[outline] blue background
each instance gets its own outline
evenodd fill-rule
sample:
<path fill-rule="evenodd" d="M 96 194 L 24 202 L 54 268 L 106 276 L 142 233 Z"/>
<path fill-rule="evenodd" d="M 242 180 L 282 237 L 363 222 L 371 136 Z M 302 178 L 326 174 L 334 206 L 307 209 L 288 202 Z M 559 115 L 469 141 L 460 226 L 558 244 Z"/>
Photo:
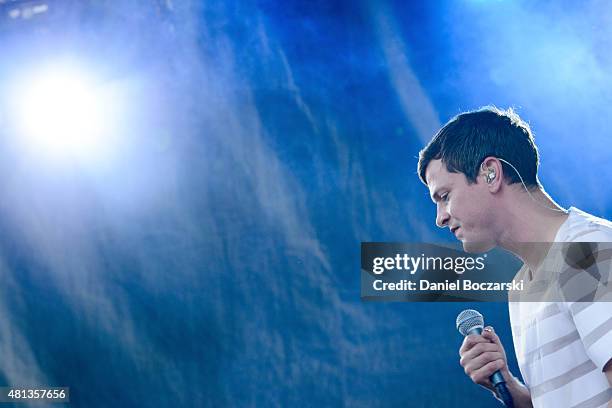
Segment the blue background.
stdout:
<path fill-rule="evenodd" d="M 416 174 L 417 154 L 441 124 L 460 112 L 489 104 L 514 108 L 532 125 L 541 154 L 540 180 L 556 200 L 606 218 L 611 218 L 609 126 L 612 92 L 610 48 L 612 7 L 604 2 L 442 0 L 422 2 L 284 1 L 239 2 L 155 1 L 50 3 L 47 15 L 31 21 L 1 21 L 0 44 L 3 54 L 1 90 L 5 96 L 13 75 L 61 55 L 82 61 L 108 86 L 123 89 L 128 107 L 121 124 L 122 143 L 113 158 L 96 164 L 82 161 L 46 162 L 19 151 L 5 104 L 1 113 L 0 195 L 0 384 L 70 386 L 72 406 L 333 406 L 486 407 L 496 405 L 489 392 L 471 383 L 459 365 L 458 349 L 462 340 L 454 326 L 455 315 L 465 308 L 477 307 L 497 330 L 507 348 L 512 370 L 518 376 L 505 304 L 447 304 L 361 303 L 359 290 L 360 246 L 361 241 L 450 242 L 454 237 L 434 226 L 435 208 Z"/>

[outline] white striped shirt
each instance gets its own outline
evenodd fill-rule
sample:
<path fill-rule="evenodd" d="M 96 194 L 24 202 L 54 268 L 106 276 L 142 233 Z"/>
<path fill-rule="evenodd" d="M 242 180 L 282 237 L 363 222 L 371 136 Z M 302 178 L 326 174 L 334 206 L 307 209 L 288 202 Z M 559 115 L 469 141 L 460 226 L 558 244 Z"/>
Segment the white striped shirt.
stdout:
<path fill-rule="evenodd" d="M 612 389 L 603 371 L 604 366 L 612 356 L 612 303 L 600 301 L 594 302 L 511 302 L 509 308 L 514 345 L 520 370 L 526 385 L 529 389 L 534 407 L 605 408 L 608 402 L 612 400 Z M 568 219 L 560 228 L 554 242 L 612 242 L 612 223 L 571 207 Z M 514 278 L 528 282 L 529 269 L 525 264 Z M 564 260 L 548 259 L 554 256 L 549 253 L 542 265 L 559 263 Z M 604 278 L 609 280 L 612 271 L 606 270 Z"/>

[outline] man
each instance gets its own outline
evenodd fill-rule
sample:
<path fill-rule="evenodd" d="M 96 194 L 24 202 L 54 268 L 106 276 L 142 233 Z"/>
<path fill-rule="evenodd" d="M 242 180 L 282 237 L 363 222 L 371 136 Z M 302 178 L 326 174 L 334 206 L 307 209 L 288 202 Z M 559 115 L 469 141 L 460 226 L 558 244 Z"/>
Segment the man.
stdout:
<path fill-rule="evenodd" d="M 420 153 L 418 172 L 437 206 L 436 223 L 439 227 L 448 227 L 468 252 L 484 252 L 496 247 L 504 248 L 519 257 L 525 264 L 516 276 L 530 282 L 538 278 L 542 265 L 554 257 L 540 246 L 526 243 L 581 242 L 612 242 L 612 223 L 571 208 L 565 211 L 545 192 L 537 178 L 539 157 L 530 128 L 516 113 L 489 107 L 459 115 L 447 123 Z M 515 407 L 599 407 L 612 406 L 612 304 L 602 302 L 574 302 L 510 303 L 510 316 L 516 354 L 526 386 L 514 377 L 507 367 L 505 351 L 498 337 L 490 326 L 481 334 L 466 337 L 460 349 L 460 363 L 473 381 L 493 391 L 489 378 L 495 371 L 500 370 L 513 397 Z"/>

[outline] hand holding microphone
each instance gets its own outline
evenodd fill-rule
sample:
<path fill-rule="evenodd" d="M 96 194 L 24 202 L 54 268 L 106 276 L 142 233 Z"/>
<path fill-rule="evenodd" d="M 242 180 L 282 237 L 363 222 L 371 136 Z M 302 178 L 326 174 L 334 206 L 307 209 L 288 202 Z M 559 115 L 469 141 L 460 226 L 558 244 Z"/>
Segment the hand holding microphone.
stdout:
<path fill-rule="evenodd" d="M 494 332 L 492 327 L 486 326 L 481 335 L 473 334 L 466 336 L 459 351 L 461 357 L 460 362 L 466 373 L 474 383 L 481 385 L 491 390 L 495 389 L 489 377 L 499 370 L 502 374 L 503 378 L 508 378 L 509 376 L 505 351 L 498 337 Z"/>
<path fill-rule="evenodd" d="M 508 369 L 505 351 L 498 336 L 494 332 L 492 327 L 486 327 L 483 332 L 484 321 L 483 316 L 475 310 L 465 310 L 457 316 L 457 329 L 465 338 L 459 352 L 461 357 L 460 364 L 473 382 L 495 392 L 507 407 L 514 407 L 513 399 L 506 384 L 516 381 Z"/>

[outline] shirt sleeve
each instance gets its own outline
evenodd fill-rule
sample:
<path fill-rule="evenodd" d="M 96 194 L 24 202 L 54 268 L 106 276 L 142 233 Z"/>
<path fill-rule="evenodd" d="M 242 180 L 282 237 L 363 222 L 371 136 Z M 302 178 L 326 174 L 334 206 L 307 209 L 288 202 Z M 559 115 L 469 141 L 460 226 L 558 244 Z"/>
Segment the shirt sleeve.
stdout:
<path fill-rule="evenodd" d="M 586 269 L 580 277 L 582 283 L 595 280 L 595 286 L 589 286 L 594 290 L 593 295 L 589 297 L 589 301 L 565 303 L 573 320 L 587 354 L 601 371 L 612 357 L 612 285 L 610 281 L 612 277 L 612 243 L 598 241 L 598 234 L 589 234 L 584 241 L 597 242 L 597 249 L 594 259 L 595 267 Z M 595 270 L 596 276 L 592 276 Z"/>
<path fill-rule="evenodd" d="M 570 241 L 583 243 L 587 242 L 596 244 L 590 248 L 596 248 L 595 265 L 591 266 L 588 257 L 582 262 L 578 262 L 579 277 L 573 281 L 579 283 L 577 291 L 570 289 L 570 294 L 586 294 L 580 302 L 580 296 L 573 296 L 563 304 L 570 314 L 588 356 L 601 371 L 612 357 L 612 282 L 612 235 L 609 228 L 603 228 L 596 224 L 591 224 L 578 236 L 573 236 Z M 589 289 L 583 293 L 579 292 L 580 287 Z M 559 283 L 563 286 L 564 282 Z M 569 280 L 566 284 L 570 284 Z"/>
<path fill-rule="evenodd" d="M 596 302 L 577 302 L 567 305 L 587 354 L 601 371 L 606 364 L 612 357 L 612 303 L 601 301 Z"/>

